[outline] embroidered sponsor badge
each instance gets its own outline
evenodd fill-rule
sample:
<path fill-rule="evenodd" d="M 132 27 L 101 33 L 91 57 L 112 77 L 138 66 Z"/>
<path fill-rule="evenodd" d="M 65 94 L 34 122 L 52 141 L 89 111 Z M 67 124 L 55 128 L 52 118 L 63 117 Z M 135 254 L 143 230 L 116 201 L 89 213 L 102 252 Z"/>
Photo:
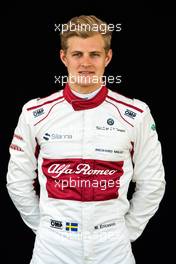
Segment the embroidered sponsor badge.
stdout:
<path fill-rule="evenodd" d="M 34 111 L 33 110 L 33 115 L 35 118 L 43 114 L 44 114 L 44 109 L 42 108 L 40 108 L 38 109 Z"/>

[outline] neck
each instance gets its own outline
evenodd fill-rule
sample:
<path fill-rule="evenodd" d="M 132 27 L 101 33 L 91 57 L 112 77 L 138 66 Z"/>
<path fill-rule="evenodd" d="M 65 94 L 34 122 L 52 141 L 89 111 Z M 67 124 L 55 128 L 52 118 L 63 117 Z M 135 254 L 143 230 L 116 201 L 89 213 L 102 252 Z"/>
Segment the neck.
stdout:
<path fill-rule="evenodd" d="M 96 85 L 86 85 L 88 86 L 84 85 L 76 84 L 71 83 L 71 84 L 69 83 L 70 88 L 74 91 L 81 94 L 87 94 L 91 93 L 95 91 L 101 87 L 104 85 L 101 83 L 96 83 Z"/>

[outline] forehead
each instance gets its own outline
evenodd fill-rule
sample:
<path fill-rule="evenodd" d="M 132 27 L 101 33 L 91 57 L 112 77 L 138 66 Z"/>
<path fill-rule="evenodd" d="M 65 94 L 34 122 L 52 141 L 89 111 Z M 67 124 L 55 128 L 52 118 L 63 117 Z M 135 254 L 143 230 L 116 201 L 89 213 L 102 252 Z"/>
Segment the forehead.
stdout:
<path fill-rule="evenodd" d="M 71 51 L 75 51 L 73 50 L 80 51 L 100 51 L 104 50 L 104 47 L 105 45 L 103 37 L 102 38 L 101 34 L 97 34 L 87 38 L 83 38 L 75 36 L 69 38 L 67 43 L 68 45 L 68 49 Z"/>

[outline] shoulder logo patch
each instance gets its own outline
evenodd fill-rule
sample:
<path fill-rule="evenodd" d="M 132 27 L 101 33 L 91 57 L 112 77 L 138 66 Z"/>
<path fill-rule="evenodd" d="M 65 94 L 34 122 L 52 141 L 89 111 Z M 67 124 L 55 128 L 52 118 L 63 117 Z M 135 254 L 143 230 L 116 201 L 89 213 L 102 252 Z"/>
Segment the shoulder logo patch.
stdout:
<path fill-rule="evenodd" d="M 124 114 L 129 117 L 133 119 L 135 118 L 137 114 L 134 112 L 128 109 L 126 109 Z"/>
<path fill-rule="evenodd" d="M 154 123 L 151 125 L 151 128 L 154 132 L 156 129 L 156 125 Z"/>
<path fill-rule="evenodd" d="M 43 114 L 44 114 L 44 109 L 42 108 L 40 108 L 38 109 L 34 111 L 33 110 L 33 115 L 35 118 Z"/>

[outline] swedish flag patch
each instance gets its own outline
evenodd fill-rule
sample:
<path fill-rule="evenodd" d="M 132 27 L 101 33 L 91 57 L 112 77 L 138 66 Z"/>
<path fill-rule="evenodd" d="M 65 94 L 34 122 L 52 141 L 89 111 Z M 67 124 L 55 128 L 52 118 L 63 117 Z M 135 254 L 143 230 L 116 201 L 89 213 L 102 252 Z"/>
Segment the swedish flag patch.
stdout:
<path fill-rule="evenodd" d="M 70 231 L 77 232 L 78 230 L 78 223 L 74 223 L 66 222 L 66 231 Z"/>

